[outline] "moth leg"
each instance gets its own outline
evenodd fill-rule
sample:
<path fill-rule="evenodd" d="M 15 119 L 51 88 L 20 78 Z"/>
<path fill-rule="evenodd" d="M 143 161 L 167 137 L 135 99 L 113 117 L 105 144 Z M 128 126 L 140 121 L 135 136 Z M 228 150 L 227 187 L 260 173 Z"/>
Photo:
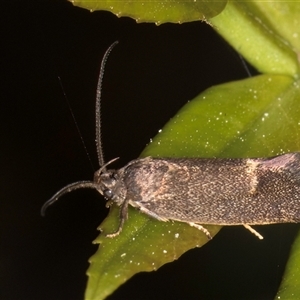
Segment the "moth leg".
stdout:
<path fill-rule="evenodd" d="M 119 216 L 120 221 L 119 222 L 119 226 L 116 232 L 108 234 L 106 234 L 106 237 L 111 238 L 113 238 L 119 235 L 121 232 L 123 228 L 123 226 L 128 217 L 128 200 L 125 200 L 120 209 L 120 218 Z"/>
<path fill-rule="evenodd" d="M 209 231 L 201 225 L 191 222 L 187 223 L 191 226 L 196 228 L 204 233 L 208 238 L 208 239 L 212 239 L 212 237 Z"/>
<path fill-rule="evenodd" d="M 244 224 L 243 226 L 256 236 L 260 239 L 262 240 L 263 238 L 264 237 L 260 234 L 249 225 L 248 224 Z"/>

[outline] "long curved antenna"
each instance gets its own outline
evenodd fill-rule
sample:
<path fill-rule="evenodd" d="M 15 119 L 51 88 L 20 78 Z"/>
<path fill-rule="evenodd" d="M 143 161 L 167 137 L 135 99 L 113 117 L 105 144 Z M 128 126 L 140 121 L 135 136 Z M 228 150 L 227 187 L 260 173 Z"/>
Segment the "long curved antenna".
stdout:
<path fill-rule="evenodd" d="M 61 197 L 67 193 L 68 193 L 75 190 L 83 188 L 91 188 L 96 189 L 103 195 L 99 188 L 97 184 L 94 179 L 94 181 L 80 181 L 70 184 L 66 186 L 60 190 L 55 194 L 47 201 L 44 204 L 41 209 L 41 215 L 44 216 L 47 208 L 54 203 Z M 106 169 L 106 166 L 112 163 L 118 159 L 120 158 L 115 158 L 103 165 L 95 174 L 94 178 L 98 178 L 100 177 L 103 170 Z"/>
<path fill-rule="evenodd" d="M 100 112 L 101 104 L 100 102 L 101 98 L 101 89 L 104 72 L 105 65 L 108 57 L 113 48 L 119 41 L 115 41 L 106 51 L 103 57 L 101 64 L 99 77 L 97 85 L 96 98 L 96 113 L 95 111 L 96 117 L 96 143 L 98 158 L 100 169 L 96 172 L 97 176 L 100 176 L 102 172 L 106 172 L 106 166 L 107 166 L 118 158 L 112 160 L 106 164 L 104 162 L 101 137 L 101 110 Z M 41 211 L 41 215 L 44 216 L 47 208 L 55 202 L 62 196 L 65 194 L 80 188 L 93 188 L 98 190 L 103 195 L 102 191 L 98 188 L 98 184 L 94 181 L 79 181 L 68 185 L 60 190 L 42 206 Z"/>
<path fill-rule="evenodd" d="M 47 208 L 55 202 L 62 196 L 67 193 L 68 193 L 77 189 L 84 188 L 92 188 L 97 189 L 97 185 L 92 181 L 79 181 L 74 183 L 73 183 L 66 186 L 60 190 L 54 195 L 46 202 L 44 204 L 41 209 L 41 215 L 44 216 L 45 216 L 45 212 Z"/>
<path fill-rule="evenodd" d="M 99 166 L 100 167 L 104 166 L 104 158 L 102 145 L 101 134 L 101 91 L 102 83 L 104 72 L 105 65 L 107 60 L 110 53 L 114 47 L 118 42 L 119 41 L 115 41 L 106 51 L 104 55 L 101 63 L 100 72 L 98 80 L 96 95 L 96 105 L 95 109 L 96 119 L 96 145 L 98 158 Z M 105 172 L 105 167 L 104 170 Z"/>

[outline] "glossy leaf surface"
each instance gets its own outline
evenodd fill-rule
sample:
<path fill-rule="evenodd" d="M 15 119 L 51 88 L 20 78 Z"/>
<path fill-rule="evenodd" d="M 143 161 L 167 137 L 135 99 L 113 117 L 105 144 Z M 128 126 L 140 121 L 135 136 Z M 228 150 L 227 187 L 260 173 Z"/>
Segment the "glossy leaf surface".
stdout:
<path fill-rule="evenodd" d="M 267 75 L 263 75 L 253 78 L 221 85 L 209 89 L 183 107 L 178 113 L 161 131 L 144 151 L 141 156 L 179 157 L 267 157 L 298 150 L 300 146 L 300 99 L 298 82 L 287 76 Z M 118 208 L 114 207 L 100 227 L 103 232 L 95 242 L 100 244 L 98 252 L 90 259 L 91 265 L 88 271 L 90 277 L 86 294 L 86 299 L 103 299 L 137 272 L 155 270 L 165 263 L 175 260 L 187 250 L 204 245 L 208 240 L 204 234 L 186 224 L 178 222 L 160 222 L 145 215 L 132 208 L 122 232 L 118 237 L 112 239 L 104 237 L 106 233 L 114 232 L 118 225 Z M 206 226 L 214 234 L 219 230 L 220 226 Z M 245 229 L 245 234 L 249 234 Z"/>
<path fill-rule="evenodd" d="M 166 22 L 181 23 L 202 20 L 206 20 L 215 16 L 221 12 L 226 5 L 227 1 L 223 0 L 213 1 L 198 0 L 196 1 L 192 0 L 182 1 L 178 0 L 176 1 L 172 0 L 158 1 L 152 0 L 148 1 L 138 0 L 124 0 L 126 1 L 104 0 L 95 1 L 87 0 L 74 0 L 71 2 L 78 6 L 89 9 L 92 11 L 97 10 L 108 10 L 120 17 L 125 16 L 133 18 L 138 22 L 152 22 L 158 25 Z"/>

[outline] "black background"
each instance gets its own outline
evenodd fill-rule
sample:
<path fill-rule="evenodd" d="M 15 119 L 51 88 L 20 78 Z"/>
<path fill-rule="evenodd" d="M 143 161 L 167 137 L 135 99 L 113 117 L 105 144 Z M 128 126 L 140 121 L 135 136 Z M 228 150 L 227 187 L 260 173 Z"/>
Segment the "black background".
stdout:
<path fill-rule="evenodd" d="M 1 106 L 0 197 L 1 213 L 0 294 L 0 299 L 83 299 L 87 277 L 88 259 L 98 248 L 91 242 L 98 234 L 96 228 L 102 221 L 107 213 L 103 198 L 93 190 L 81 190 L 67 195 L 47 211 L 46 219 L 40 216 L 40 209 L 43 203 L 64 185 L 82 179 L 92 179 L 94 170 L 98 169 L 94 139 L 94 114 L 95 92 L 100 62 L 104 52 L 113 41 L 120 40 L 119 44 L 113 51 L 107 64 L 103 87 L 102 108 L 104 149 L 107 160 L 120 156 L 116 166 L 120 167 L 132 159 L 136 158 L 150 139 L 185 103 L 210 86 L 247 77 L 246 72 L 237 54 L 206 23 L 196 22 L 181 25 L 167 24 L 159 26 L 152 24 L 138 24 L 130 18 L 119 18 L 108 12 L 90 12 L 65 1 L 46 1 L 39 3 L 28 1 L 11 1 L 1 5 Z M 215 238 L 201 249 L 191 250 L 174 263 L 166 265 L 155 272 L 138 274 L 117 290 L 109 299 L 273 299 L 281 279 L 288 253 L 298 226 L 294 225 L 272 225 L 258 228 L 265 238 L 262 242 L 241 227 L 223 228 Z M 82 137 L 91 159 L 90 163 L 81 141 Z M 82 136 L 78 132 L 72 117 L 72 112 Z"/>

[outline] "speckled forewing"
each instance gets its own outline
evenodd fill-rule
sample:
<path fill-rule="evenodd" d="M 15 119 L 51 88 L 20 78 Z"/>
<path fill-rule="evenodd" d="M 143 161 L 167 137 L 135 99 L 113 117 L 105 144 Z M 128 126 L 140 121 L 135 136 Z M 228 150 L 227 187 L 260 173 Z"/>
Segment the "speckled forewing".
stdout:
<path fill-rule="evenodd" d="M 124 174 L 124 182 L 127 188 L 127 196 L 130 204 L 163 219 L 166 219 L 207 224 L 220 224 L 224 225 L 243 224 L 262 224 L 300 221 L 300 215 L 294 207 L 299 207 L 300 195 L 300 172 L 299 153 L 294 153 L 268 159 L 164 159 L 145 158 L 136 160 L 128 165 Z"/>

